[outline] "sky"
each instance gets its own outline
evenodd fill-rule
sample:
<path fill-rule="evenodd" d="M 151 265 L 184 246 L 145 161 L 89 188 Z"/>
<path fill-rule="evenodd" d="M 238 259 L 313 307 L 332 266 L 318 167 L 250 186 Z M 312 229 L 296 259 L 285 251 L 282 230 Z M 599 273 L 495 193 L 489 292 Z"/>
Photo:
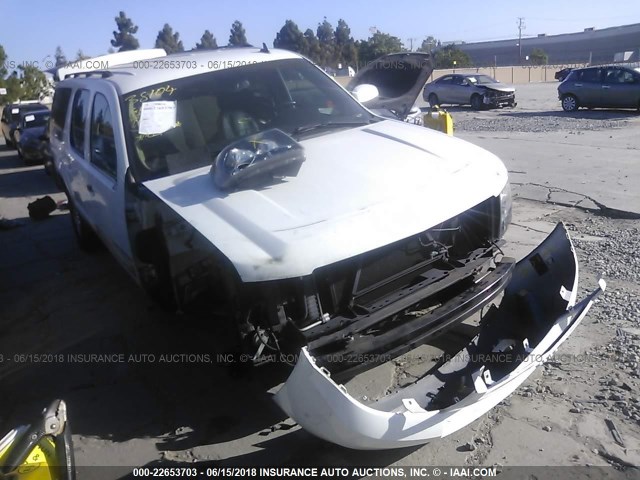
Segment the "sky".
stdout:
<path fill-rule="evenodd" d="M 312 1 L 296 0 L 139 0 L 130 2 L 91 0 L 27 0 L 21 3 L 10 0 L 0 0 L 0 43 L 12 62 L 42 62 L 52 58 L 58 44 L 69 59 L 73 59 L 79 49 L 91 56 L 106 54 L 116 26 L 114 19 L 122 9 L 139 27 L 137 35 L 141 48 L 153 48 L 158 32 L 166 22 L 179 34 L 186 50 L 193 48 L 205 29 L 209 29 L 223 46 L 228 42 L 229 30 L 234 20 L 240 20 L 244 25 L 249 43 L 258 46 L 265 42 L 271 47 L 276 34 L 288 18 L 296 22 L 301 30 L 314 29 L 325 18 L 335 27 L 340 17 L 347 21 L 354 39 L 367 39 L 372 28 L 399 37 L 407 47 L 419 47 L 423 39 L 430 35 L 442 41 L 463 41 L 467 42 L 514 38 L 518 35 L 518 17 L 524 17 L 523 37 L 577 32 L 589 27 L 601 28 L 640 23 L 640 0 L 616 0 L 610 4 L 599 0 L 482 0 L 316 0 Z"/>

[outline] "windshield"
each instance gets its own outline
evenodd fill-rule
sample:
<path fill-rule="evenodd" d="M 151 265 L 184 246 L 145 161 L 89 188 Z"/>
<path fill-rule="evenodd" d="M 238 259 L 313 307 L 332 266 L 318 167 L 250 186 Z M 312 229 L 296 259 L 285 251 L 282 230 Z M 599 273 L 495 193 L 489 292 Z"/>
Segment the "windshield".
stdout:
<path fill-rule="evenodd" d="M 489 76 L 485 75 L 473 75 L 475 76 L 467 77 L 468 81 L 474 84 L 487 84 L 498 83 L 496 80 Z"/>
<path fill-rule="evenodd" d="M 43 113 L 26 113 L 23 118 L 22 123 L 22 128 L 27 129 L 29 128 L 42 127 L 46 126 L 50 114 L 48 111 Z"/>
<path fill-rule="evenodd" d="M 255 64 L 192 76 L 154 85 L 123 95 L 124 119 L 130 150 L 130 163 L 137 179 L 142 181 L 182 172 L 212 164 L 218 153 L 233 141 L 268 129 L 279 129 L 297 138 L 305 136 L 326 134 L 333 128 L 347 128 L 372 122 L 376 118 L 316 67 L 304 59 L 289 59 Z"/>

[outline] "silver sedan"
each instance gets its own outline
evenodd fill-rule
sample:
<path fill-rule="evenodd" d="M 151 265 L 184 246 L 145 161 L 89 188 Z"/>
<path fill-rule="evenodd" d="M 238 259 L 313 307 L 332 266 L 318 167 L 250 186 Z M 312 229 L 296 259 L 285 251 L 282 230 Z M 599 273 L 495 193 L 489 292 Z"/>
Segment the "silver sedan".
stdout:
<path fill-rule="evenodd" d="M 450 74 L 445 75 L 426 85 L 423 91 L 423 98 L 432 106 L 444 104 L 471 105 L 476 111 L 485 108 L 509 106 L 513 108 L 516 104 L 514 87 L 501 83 L 491 77 L 481 74 Z"/>

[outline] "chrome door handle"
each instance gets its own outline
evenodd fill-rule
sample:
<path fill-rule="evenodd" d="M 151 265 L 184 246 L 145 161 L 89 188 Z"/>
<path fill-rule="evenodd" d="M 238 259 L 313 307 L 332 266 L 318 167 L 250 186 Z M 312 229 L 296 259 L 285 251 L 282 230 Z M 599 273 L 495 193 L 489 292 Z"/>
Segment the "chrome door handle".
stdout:
<path fill-rule="evenodd" d="M 604 85 L 603 84 L 602 89 L 610 89 L 610 86 Z"/>

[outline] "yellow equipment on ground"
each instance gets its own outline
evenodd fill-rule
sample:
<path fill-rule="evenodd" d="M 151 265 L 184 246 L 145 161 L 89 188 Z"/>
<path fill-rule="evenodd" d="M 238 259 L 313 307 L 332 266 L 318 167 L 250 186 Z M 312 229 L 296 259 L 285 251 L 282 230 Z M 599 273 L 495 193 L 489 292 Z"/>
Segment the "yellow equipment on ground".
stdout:
<path fill-rule="evenodd" d="M 15 428 L 0 440 L 0 480 L 75 480 L 75 469 L 71 433 L 67 423 L 66 403 L 62 400 L 55 400 L 43 413 L 42 417 L 38 419 L 32 424 Z"/>
<path fill-rule="evenodd" d="M 424 126 L 453 136 L 453 118 L 448 112 L 437 107 L 432 107 L 423 117 Z"/>

